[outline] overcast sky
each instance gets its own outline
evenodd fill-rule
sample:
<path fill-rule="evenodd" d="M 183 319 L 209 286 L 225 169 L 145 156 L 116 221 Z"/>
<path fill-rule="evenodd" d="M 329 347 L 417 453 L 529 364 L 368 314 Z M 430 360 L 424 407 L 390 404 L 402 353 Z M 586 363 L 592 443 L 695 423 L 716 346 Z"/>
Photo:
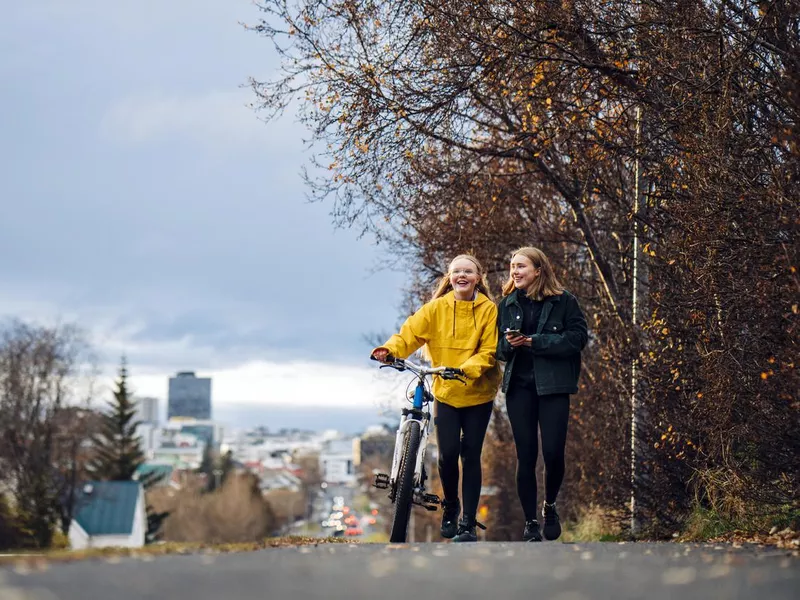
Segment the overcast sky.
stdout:
<path fill-rule="evenodd" d="M 106 377 L 113 376 L 120 354 L 127 353 L 137 393 L 166 398 L 167 377 L 179 369 L 214 377 L 214 404 L 363 406 L 374 413 L 380 396 L 393 388 L 366 358 L 369 348 L 362 335 L 396 327 L 404 274 L 395 271 L 372 273 L 380 252 L 368 239 L 357 240 L 356 231 L 333 231 L 328 205 L 308 204 L 299 172 L 307 157 L 300 139 L 308 135 L 291 114 L 267 126 L 245 105 L 255 99 L 245 85 L 248 77 L 269 78 L 278 64 L 269 41 L 243 29 L 239 22 L 255 23 L 261 14 L 250 0 L 40 0 L 5 3 L 0 30 L 0 298 L 0 316 L 47 321 L 58 319 L 78 322 L 90 332 Z"/>

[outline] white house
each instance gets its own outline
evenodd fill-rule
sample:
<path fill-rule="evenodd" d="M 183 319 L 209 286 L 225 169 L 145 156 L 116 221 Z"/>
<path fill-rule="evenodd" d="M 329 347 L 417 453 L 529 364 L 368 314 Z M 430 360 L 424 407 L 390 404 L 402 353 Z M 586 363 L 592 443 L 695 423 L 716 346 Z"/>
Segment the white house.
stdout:
<path fill-rule="evenodd" d="M 327 482 L 346 484 L 356 482 L 356 474 L 352 439 L 338 439 L 336 440 L 330 440 L 325 443 L 319 457 L 320 468 L 323 480 Z"/>
<path fill-rule="evenodd" d="M 136 548 L 144 546 L 147 523 L 144 490 L 142 485 L 137 481 L 87 481 L 77 493 L 74 515 L 68 533 L 71 549 L 79 549 L 105 547 L 121 547 Z"/>

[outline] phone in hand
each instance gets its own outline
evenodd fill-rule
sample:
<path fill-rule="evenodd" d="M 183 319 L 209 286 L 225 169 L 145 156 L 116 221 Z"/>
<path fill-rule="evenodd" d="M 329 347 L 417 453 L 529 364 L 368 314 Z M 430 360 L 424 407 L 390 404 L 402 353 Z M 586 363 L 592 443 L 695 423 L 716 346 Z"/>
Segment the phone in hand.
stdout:
<path fill-rule="evenodd" d="M 524 336 L 524 334 L 518 329 L 506 329 L 504 333 L 505 335 L 520 336 Z"/>

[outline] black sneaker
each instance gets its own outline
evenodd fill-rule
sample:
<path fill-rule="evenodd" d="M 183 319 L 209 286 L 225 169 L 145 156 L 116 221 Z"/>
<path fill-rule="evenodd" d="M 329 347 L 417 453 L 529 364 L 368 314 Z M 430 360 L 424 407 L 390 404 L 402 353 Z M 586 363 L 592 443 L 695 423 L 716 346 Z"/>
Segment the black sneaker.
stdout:
<path fill-rule="evenodd" d="M 440 532 L 442 537 L 449 539 L 456 537 L 458 524 L 457 522 L 460 512 L 460 501 L 457 500 L 450 502 L 442 500 L 443 512 L 441 528 Z"/>
<path fill-rule="evenodd" d="M 526 521 L 524 530 L 523 535 L 523 541 L 528 542 L 541 542 L 543 538 L 540 529 L 539 524 L 537 520 L 533 519 L 533 520 Z"/>
<path fill-rule="evenodd" d="M 456 537 L 454 538 L 454 542 L 477 542 L 476 523 L 474 519 L 471 521 L 463 517 L 458 524 L 458 531 Z"/>
<path fill-rule="evenodd" d="M 558 514 L 557 514 L 555 502 L 551 504 L 546 503 L 545 501 L 542 512 L 544 520 L 544 524 L 543 531 L 545 539 L 550 540 L 555 540 L 560 536 L 562 531 Z"/>

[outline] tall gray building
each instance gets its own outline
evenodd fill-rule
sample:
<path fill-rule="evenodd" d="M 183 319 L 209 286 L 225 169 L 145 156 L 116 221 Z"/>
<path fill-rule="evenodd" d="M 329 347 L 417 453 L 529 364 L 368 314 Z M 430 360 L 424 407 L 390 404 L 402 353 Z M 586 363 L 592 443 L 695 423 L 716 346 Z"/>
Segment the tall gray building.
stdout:
<path fill-rule="evenodd" d="M 139 398 L 135 398 L 137 406 L 135 419 L 141 423 L 156 424 L 159 422 L 158 407 L 158 399 L 153 397 L 146 397 Z"/>
<path fill-rule="evenodd" d="M 194 372 L 180 372 L 169 379 L 168 402 L 167 418 L 180 417 L 189 417 L 201 420 L 211 420 L 211 378 L 197 378 Z"/>

